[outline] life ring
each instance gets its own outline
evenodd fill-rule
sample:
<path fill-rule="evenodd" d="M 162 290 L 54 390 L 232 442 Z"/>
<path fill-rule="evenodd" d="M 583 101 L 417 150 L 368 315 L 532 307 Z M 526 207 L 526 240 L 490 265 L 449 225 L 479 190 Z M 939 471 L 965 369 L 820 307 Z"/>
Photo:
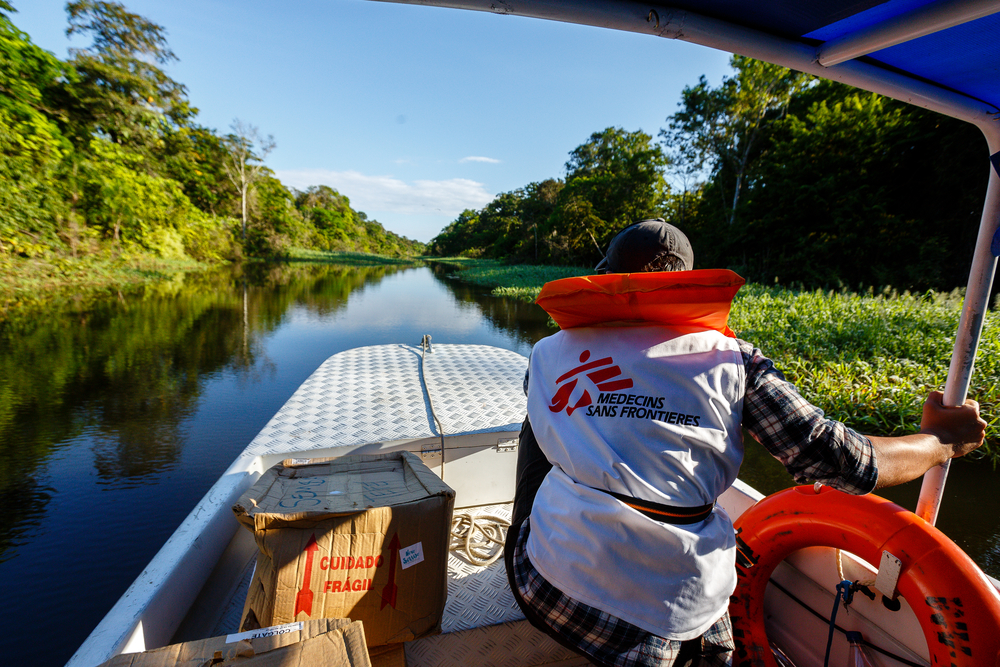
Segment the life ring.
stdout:
<path fill-rule="evenodd" d="M 729 605 L 737 646 L 733 666 L 754 665 L 777 666 L 765 632 L 763 602 L 766 585 L 774 568 L 792 552 L 809 546 L 824 546 L 846 550 L 877 568 L 883 551 L 888 551 L 903 562 L 897 588 L 915 613 L 928 644 L 931 664 L 955 667 L 978 667 L 1000 665 L 1000 594 L 979 567 L 949 538 L 912 512 L 875 495 L 853 496 L 828 487 L 801 486 L 780 491 L 756 503 L 736 520 L 738 548 L 737 586 Z"/>

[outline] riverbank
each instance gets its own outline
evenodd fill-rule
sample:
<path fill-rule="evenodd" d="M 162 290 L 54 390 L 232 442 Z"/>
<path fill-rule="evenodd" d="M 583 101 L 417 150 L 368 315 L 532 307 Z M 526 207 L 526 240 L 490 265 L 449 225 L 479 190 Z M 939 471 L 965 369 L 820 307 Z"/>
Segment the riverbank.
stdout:
<path fill-rule="evenodd" d="M 287 257 L 275 261 L 283 262 L 287 261 L 292 262 L 325 263 L 353 266 L 392 265 L 417 264 L 422 262 L 422 257 L 410 256 L 397 257 L 359 252 L 337 252 L 298 248 L 293 248 Z"/>
<path fill-rule="evenodd" d="M 874 435 L 901 435 L 914 432 L 919 427 L 923 402 L 928 392 L 944 386 L 962 305 L 963 292 L 899 293 L 891 289 L 863 292 L 806 291 L 748 283 L 734 300 L 729 323 L 737 335 L 759 347 L 800 391 L 805 398 L 857 430 Z M 504 265 L 496 261 L 443 258 L 433 260 L 459 268 L 457 278 L 491 288 L 494 295 L 533 301 L 546 281 L 591 273 L 590 268 Z M 969 395 L 980 403 L 983 416 L 989 423 L 985 446 L 970 458 L 1000 463 L 1000 317 L 992 311 L 987 315 Z"/>
<path fill-rule="evenodd" d="M 174 279 L 180 274 L 210 270 L 221 265 L 187 260 L 166 259 L 153 255 L 88 255 L 77 259 L 58 256 L 28 258 L 16 257 L 0 258 L 0 323 L 14 314 L 26 312 L 59 301 L 71 301 L 79 306 L 103 297 L 126 294 L 144 286 Z M 362 266 L 418 263 L 421 259 L 413 257 L 398 258 L 359 252 L 333 252 L 293 248 L 286 257 L 275 259 L 249 259 L 246 264 L 277 264 L 289 262 L 322 263 Z"/>
<path fill-rule="evenodd" d="M 204 270 L 208 265 L 193 261 L 171 260 L 146 256 L 113 257 L 87 256 L 79 259 L 57 257 L 11 258 L 0 260 L 0 322 L 10 313 L 45 305 L 61 299 L 71 299 L 82 302 L 117 292 L 128 291 L 144 285 L 169 279 L 179 273 Z"/>
<path fill-rule="evenodd" d="M 509 265 L 493 260 L 470 259 L 461 257 L 446 257 L 442 258 L 428 258 L 429 261 L 455 267 L 461 271 L 457 275 L 462 281 L 489 287 L 493 296 L 514 298 L 533 303 L 545 282 L 563 278 L 589 274 L 593 270 L 582 267 L 538 265 Z"/>

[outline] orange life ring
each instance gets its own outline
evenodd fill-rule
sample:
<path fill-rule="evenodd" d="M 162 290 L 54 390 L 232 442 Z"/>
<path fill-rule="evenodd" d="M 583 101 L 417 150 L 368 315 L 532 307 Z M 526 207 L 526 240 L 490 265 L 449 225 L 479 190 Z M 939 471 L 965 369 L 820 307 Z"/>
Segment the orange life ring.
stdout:
<path fill-rule="evenodd" d="M 763 603 L 765 589 L 773 569 L 792 552 L 812 545 L 843 549 L 878 567 L 884 549 L 903 561 L 897 588 L 916 614 L 927 641 L 932 665 L 948 665 L 952 667 L 978 667 L 1000 665 L 1000 594 L 979 567 L 949 538 L 913 513 L 879 496 L 854 496 L 826 487 L 801 486 L 776 493 L 751 506 L 735 523 L 740 554 L 737 565 L 738 584 L 729 605 L 738 647 L 732 664 L 776 666 L 765 631 Z"/>

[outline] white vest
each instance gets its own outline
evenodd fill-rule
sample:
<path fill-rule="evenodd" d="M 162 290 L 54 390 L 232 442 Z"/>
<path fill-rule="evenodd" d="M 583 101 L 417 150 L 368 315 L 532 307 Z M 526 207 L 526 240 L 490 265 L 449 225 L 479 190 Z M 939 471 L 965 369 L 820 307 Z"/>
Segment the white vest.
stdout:
<path fill-rule="evenodd" d="M 528 414 L 537 442 L 553 466 L 540 488 L 531 511 L 527 555 L 544 578 L 567 595 L 665 638 L 684 641 L 702 635 L 725 611 L 735 584 L 735 541 L 731 519 L 719 506 L 704 522 L 675 526 L 654 521 L 610 496 L 604 490 L 666 505 L 695 507 L 711 503 L 735 481 L 743 455 L 741 422 L 746 372 L 736 340 L 715 331 L 683 332 L 663 325 L 569 328 L 536 343 L 531 355 L 528 380 Z"/>

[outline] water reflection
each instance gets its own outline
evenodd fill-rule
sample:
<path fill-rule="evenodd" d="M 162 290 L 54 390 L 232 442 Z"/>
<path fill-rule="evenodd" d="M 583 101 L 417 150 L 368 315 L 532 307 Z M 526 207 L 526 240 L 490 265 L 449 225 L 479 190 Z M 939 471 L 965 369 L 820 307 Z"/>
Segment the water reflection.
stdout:
<path fill-rule="evenodd" d="M 546 313 L 535 304 L 519 300 L 492 296 L 488 288 L 461 282 L 457 277 L 458 270 L 443 264 L 433 264 L 432 269 L 434 275 L 451 293 L 458 302 L 470 308 L 496 328 L 515 334 L 519 340 L 529 347 L 542 338 L 555 333 L 556 329 L 549 325 L 550 319 Z"/>
<path fill-rule="evenodd" d="M 227 370 L 258 374 L 268 366 L 261 362 L 260 336 L 280 327 L 293 303 L 323 316 L 345 308 L 350 294 L 403 269 L 398 265 L 355 267 L 336 265 L 279 265 L 249 265 L 238 269 L 186 275 L 79 309 L 73 302 L 28 315 L 20 314 L 0 324 L 0 495 L 4 510 L 0 519 L 0 562 L 21 541 L 28 527 L 39 523 L 52 494 L 41 482 L 40 468 L 58 451 L 86 431 L 99 485 L 127 487 L 140 484 L 151 475 L 175 469 L 186 441 L 179 427 L 197 410 L 205 377 Z"/>

